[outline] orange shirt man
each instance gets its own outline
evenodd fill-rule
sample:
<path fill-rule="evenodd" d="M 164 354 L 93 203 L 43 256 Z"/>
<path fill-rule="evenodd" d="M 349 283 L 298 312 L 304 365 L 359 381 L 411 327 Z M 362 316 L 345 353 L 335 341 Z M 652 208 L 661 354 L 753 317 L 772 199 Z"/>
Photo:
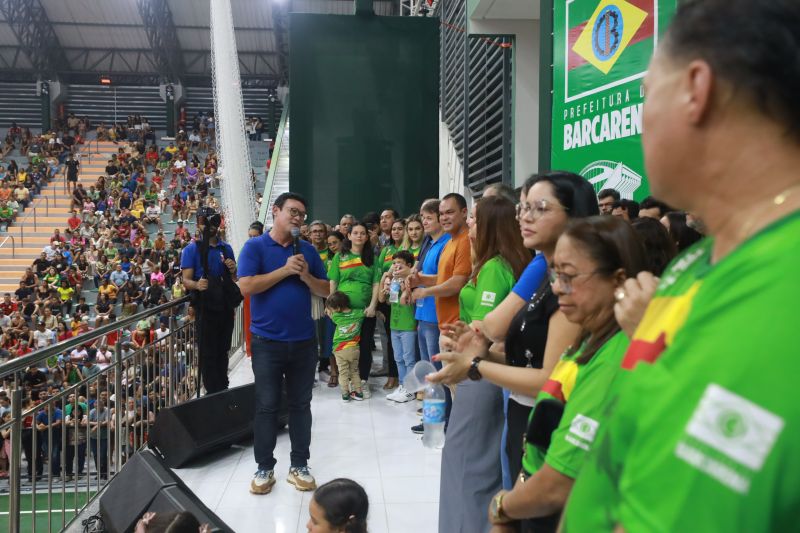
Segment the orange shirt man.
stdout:
<path fill-rule="evenodd" d="M 419 285 L 431 285 L 415 289 L 413 295 L 414 300 L 431 296 L 435 296 L 438 323 L 440 330 L 445 324 L 454 323 L 459 319 L 459 293 L 467 282 L 472 271 L 471 250 L 466 222 L 467 218 L 467 205 L 464 197 L 456 193 L 450 193 L 442 199 L 439 209 L 439 220 L 443 229 L 451 235 L 450 241 L 446 244 L 438 263 L 438 272 L 436 276 L 417 274 Z"/>

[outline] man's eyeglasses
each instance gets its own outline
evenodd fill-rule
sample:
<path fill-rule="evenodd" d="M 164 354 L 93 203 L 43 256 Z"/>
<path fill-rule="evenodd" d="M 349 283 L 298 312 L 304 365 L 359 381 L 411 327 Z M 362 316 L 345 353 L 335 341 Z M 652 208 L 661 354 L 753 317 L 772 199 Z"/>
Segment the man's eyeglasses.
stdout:
<path fill-rule="evenodd" d="M 522 218 L 531 213 L 534 219 L 538 219 L 544 216 L 548 213 L 559 209 L 567 211 L 567 208 L 556 203 L 545 200 L 539 200 L 532 203 L 522 202 L 516 205 L 517 217 Z"/>
<path fill-rule="evenodd" d="M 291 218 L 298 218 L 303 221 L 307 220 L 307 213 L 298 209 L 290 207 L 288 209 L 289 215 L 290 213 Z"/>
<path fill-rule="evenodd" d="M 573 283 L 576 278 L 585 276 L 590 277 L 598 273 L 598 271 L 594 271 L 587 273 L 568 274 L 561 272 L 561 273 L 551 270 L 548 275 L 551 286 L 554 286 L 557 281 L 563 294 L 571 294 L 573 290 Z"/>

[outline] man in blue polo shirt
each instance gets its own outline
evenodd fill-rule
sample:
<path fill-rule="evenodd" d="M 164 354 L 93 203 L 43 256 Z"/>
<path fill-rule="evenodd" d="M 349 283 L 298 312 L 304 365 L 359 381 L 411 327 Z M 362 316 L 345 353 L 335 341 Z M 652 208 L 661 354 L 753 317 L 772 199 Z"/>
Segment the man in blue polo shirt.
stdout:
<path fill-rule="evenodd" d="M 258 468 L 250 486 L 250 493 L 267 495 L 275 484 L 274 469 L 276 462 L 273 454 L 276 443 L 282 380 L 285 376 L 288 397 L 291 462 L 287 481 L 302 491 L 315 490 L 316 484 L 308 469 L 312 417 L 310 405 L 318 355 L 314 321 L 311 315 L 311 294 L 327 298 L 329 285 L 323 262 L 313 245 L 303 240 L 294 241 L 292 228 L 300 229 L 307 217 L 306 200 L 299 195 L 290 192 L 279 195 L 272 207 L 273 227 L 268 234 L 248 239 L 239 256 L 239 284 L 243 294 L 251 297 L 252 366 L 254 371 L 256 392 L 256 413 L 254 423 L 254 453 Z M 294 254 L 294 246 L 299 246 L 299 254 Z"/>
<path fill-rule="evenodd" d="M 417 267 L 418 271 L 423 275 L 436 276 L 438 272 L 438 265 L 440 257 L 445 246 L 451 237 L 449 233 L 444 231 L 439 221 L 439 208 L 440 202 L 437 198 L 424 202 L 421 208 L 421 215 L 423 228 L 430 243 L 424 252 Z M 439 352 L 439 338 L 440 334 L 434 296 L 417 299 L 415 315 L 418 326 L 418 343 L 421 359 L 431 362 L 431 357 Z M 423 423 L 411 427 L 413 433 L 422 434 L 424 430 Z M 433 362 L 434 366 L 441 369 L 441 363 Z M 445 390 L 448 398 L 449 398 L 449 390 Z"/>

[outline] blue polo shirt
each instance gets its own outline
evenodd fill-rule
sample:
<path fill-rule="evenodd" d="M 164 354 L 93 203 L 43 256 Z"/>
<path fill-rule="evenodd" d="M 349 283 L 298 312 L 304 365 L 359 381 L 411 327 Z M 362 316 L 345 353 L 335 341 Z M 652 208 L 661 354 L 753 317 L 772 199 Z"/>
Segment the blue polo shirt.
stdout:
<path fill-rule="evenodd" d="M 427 275 L 436 275 L 438 272 L 438 265 L 440 257 L 445 246 L 451 237 L 449 233 L 445 232 L 438 240 L 432 241 L 430 246 L 425 255 L 421 267 L 421 273 Z M 438 323 L 436 312 L 435 297 L 432 296 L 417 300 L 417 305 L 415 313 L 415 319 L 427 322 Z"/>
<path fill-rule="evenodd" d="M 547 273 L 547 263 L 543 254 L 539 253 L 532 260 L 526 268 L 513 288 L 512 291 L 525 301 L 530 300 L 542 282 Z"/>
<path fill-rule="evenodd" d="M 231 246 L 223 241 L 219 241 L 216 245 L 209 246 L 209 252 L 208 261 L 211 274 L 218 277 L 223 275 L 224 271 L 227 267 L 223 264 L 224 259 L 234 259 L 234 254 Z M 204 271 L 200 251 L 200 241 L 193 241 L 183 249 L 181 256 L 181 269 L 193 268 L 193 280 L 198 280 L 204 276 Z"/>
<path fill-rule="evenodd" d="M 251 321 L 250 330 L 253 334 L 275 341 L 294 342 L 308 340 L 315 336 L 315 325 L 311 315 L 311 296 L 310 289 L 296 274 L 286 278 L 267 290 L 250 296 Z M 259 237 L 248 239 L 239 254 L 238 273 L 239 277 L 245 277 L 266 274 L 283 267 L 293 254 L 293 246 L 291 242 L 285 247 L 275 241 L 266 233 Z M 328 280 L 323 262 L 313 245 L 305 241 L 300 241 L 301 251 L 309 267 L 309 273 L 319 279 Z"/>

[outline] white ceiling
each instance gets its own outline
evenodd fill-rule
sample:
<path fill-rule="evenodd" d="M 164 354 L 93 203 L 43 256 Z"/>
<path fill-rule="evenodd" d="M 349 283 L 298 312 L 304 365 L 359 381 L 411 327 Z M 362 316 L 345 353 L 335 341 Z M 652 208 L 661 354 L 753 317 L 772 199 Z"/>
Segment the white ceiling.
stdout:
<path fill-rule="evenodd" d="M 472 19 L 540 19 L 540 0 L 479 0 L 477 5 L 470 15 Z"/>

